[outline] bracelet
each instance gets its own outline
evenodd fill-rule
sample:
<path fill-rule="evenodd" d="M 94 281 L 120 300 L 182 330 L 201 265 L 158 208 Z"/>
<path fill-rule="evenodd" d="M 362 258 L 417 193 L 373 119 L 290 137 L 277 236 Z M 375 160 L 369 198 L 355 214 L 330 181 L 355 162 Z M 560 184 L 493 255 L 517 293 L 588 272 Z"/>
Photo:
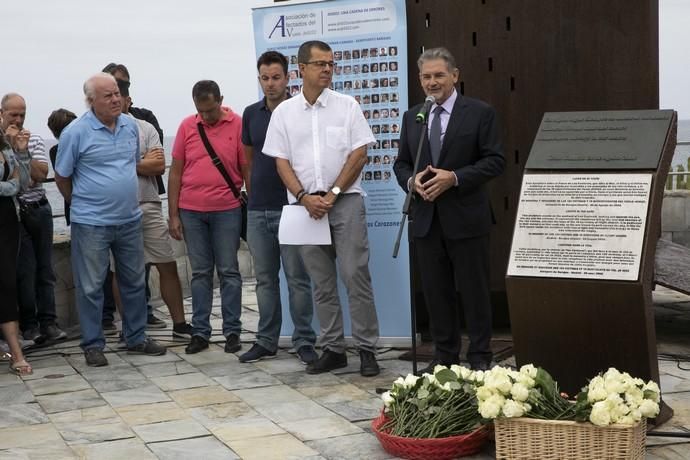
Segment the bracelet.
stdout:
<path fill-rule="evenodd" d="M 302 201 L 301 200 L 306 194 L 305 190 L 303 189 L 301 189 L 296 195 L 296 200 L 298 203 Z"/>

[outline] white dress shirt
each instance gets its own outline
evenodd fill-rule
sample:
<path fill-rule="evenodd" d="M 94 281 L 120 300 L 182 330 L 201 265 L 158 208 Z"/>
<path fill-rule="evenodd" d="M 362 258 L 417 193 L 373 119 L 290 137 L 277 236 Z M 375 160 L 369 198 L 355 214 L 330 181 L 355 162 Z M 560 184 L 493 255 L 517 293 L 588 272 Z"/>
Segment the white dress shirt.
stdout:
<path fill-rule="evenodd" d="M 272 114 L 263 149 L 264 154 L 289 161 L 305 192 L 309 193 L 329 191 L 340 173 L 351 152 L 362 146 L 368 146 L 374 143 L 375 139 L 358 103 L 350 96 L 341 94 L 325 88 L 313 106 L 308 103 L 302 93 L 281 103 Z M 362 178 L 358 176 L 355 182 L 344 193 L 364 193 L 360 183 Z M 296 199 L 288 190 L 288 200 L 293 203 Z"/>

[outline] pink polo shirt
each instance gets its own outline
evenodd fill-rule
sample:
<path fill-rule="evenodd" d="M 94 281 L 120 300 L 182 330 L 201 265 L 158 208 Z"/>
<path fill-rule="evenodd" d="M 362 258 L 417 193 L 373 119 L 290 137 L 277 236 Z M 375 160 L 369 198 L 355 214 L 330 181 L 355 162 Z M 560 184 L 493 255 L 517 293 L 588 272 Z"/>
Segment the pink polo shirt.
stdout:
<path fill-rule="evenodd" d="M 242 188 L 243 180 L 240 165 L 245 165 L 246 161 L 241 141 L 241 117 L 225 107 L 224 115 L 215 125 L 209 126 L 196 114 L 185 118 L 180 125 L 174 142 L 172 154 L 173 158 L 183 163 L 179 201 L 179 208 L 188 210 L 206 212 L 227 210 L 236 208 L 241 205 L 213 163 L 198 133 L 197 122 L 202 121 L 207 136 L 216 153 L 223 163 L 238 190 Z"/>

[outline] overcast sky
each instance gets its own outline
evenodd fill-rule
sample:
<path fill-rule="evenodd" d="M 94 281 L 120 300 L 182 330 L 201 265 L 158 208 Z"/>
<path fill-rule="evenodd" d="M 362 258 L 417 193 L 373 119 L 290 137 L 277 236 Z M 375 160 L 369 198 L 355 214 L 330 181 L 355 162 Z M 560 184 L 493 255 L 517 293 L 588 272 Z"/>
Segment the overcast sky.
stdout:
<path fill-rule="evenodd" d="M 52 110 L 64 106 L 80 115 L 84 110 L 82 84 L 86 78 L 112 61 L 127 64 L 132 77 L 131 94 L 136 105 L 153 109 L 167 135 L 174 135 L 180 120 L 194 111 L 191 96 L 191 86 L 200 79 L 212 79 L 218 82 L 225 97 L 225 103 L 240 112 L 257 98 L 254 43 L 251 16 L 251 8 L 272 5 L 272 0 L 120 0 L 113 3 L 89 0 L 22 0 L 2 3 L 3 29 L 3 49 L 0 70 L 0 93 L 17 92 L 25 96 L 28 104 L 27 128 L 46 137 L 51 137 L 45 121 Z M 690 26 L 690 0 L 660 0 L 660 47 L 661 107 L 678 110 L 680 119 L 690 119 Z"/>

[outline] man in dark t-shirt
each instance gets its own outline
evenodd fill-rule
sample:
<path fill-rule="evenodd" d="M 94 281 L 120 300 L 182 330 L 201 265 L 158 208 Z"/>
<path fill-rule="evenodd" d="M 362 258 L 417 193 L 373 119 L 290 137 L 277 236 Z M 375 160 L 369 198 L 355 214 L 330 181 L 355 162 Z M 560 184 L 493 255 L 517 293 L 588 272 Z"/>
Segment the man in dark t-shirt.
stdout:
<path fill-rule="evenodd" d="M 313 316 L 313 304 L 310 280 L 303 265 L 298 246 L 280 245 L 278 239 L 278 229 L 283 206 L 287 204 L 287 195 L 285 187 L 276 170 L 275 159 L 262 153 L 265 137 L 272 111 L 287 98 L 288 66 L 286 57 L 276 51 L 268 51 L 260 56 L 257 63 L 258 76 L 265 98 L 245 108 L 242 119 L 242 141 L 251 171 L 247 188 L 249 193 L 248 212 L 247 241 L 254 260 L 257 283 L 256 292 L 260 317 L 256 342 L 250 350 L 239 357 L 240 362 L 252 362 L 276 356 L 282 320 L 279 271 L 282 263 L 289 290 L 290 312 L 294 326 L 292 341 L 300 360 L 305 364 L 312 364 L 318 357 L 314 349 L 316 335 L 311 325 Z"/>

